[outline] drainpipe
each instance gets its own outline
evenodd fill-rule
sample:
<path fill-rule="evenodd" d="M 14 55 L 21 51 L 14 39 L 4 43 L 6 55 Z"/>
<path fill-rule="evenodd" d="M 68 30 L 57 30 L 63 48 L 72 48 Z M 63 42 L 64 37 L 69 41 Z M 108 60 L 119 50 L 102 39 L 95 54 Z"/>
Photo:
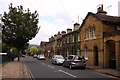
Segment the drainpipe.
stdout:
<path fill-rule="evenodd" d="M 103 69 L 104 67 L 104 29 L 103 31 L 102 35 L 103 41 Z M 103 23 L 103 28 L 104 28 L 104 24 Z"/>
<path fill-rule="evenodd" d="M 74 55 L 76 55 L 76 31 L 74 31 Z"/>

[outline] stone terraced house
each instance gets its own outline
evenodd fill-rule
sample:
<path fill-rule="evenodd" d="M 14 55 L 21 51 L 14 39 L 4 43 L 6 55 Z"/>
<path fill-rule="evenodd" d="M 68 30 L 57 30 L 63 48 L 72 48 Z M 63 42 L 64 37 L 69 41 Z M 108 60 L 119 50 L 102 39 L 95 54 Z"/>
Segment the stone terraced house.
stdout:
<path fill-rule="evenodd" d="M 64 31 L 63 30 L 60 35 L 60 31 L 56 36 L 55 34 L 53 38 L 52 36 L 46 44 L 45 44 L 46 49 L 45 54 L 50 54 L 46 56 L 48 56 L 56 54 L 60 54 L 66 57 L 67 56 L 71 54 L 81 55 L 84 56 L 87 61 L 87 65 L 90 66 L 96 66 L 100 68 L 109 68 L 113 69 L 120 70 L 120 17 L 114 16 L 109 16 L 106 11 L 103 11 L 103 5 L 100 5 L 102 6 L 98 8 L 97 13 L 88 12 L 87 16 L 86 16 L 81 25 L 77 23 L 74 24 L 74 28 L 72 32 L 72 29 L 67 29 L 67 33 Z"/>

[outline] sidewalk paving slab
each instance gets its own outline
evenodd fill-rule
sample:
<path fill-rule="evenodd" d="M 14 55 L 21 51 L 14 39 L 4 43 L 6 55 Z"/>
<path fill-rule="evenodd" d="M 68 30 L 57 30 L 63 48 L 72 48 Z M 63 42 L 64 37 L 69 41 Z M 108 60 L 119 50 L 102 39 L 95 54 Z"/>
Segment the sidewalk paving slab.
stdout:
<path fill-rule="evenodd" d="M 10 78 L 17 78 L 18 79 L 23 78 L 26 79 L 24 78 L 29 79 L 30 78 L 28 70 L 24 62 L 22 61 L 15 61 L 17 60 L 9 62 L 8 63 L 1 67 L 0 68 L 0 78 L 7 78 L 5 79 Z M 23 80 L 24 79 L 22 79 L 22 80 Z"/>
<path fill-rule="evenodd" d="M 108 75 L 120 78 L 120 71 L 115 70 L 117 69 L 104 68 L 105 69 L 99 68 L 96 66 L 95 67 L 87 66 L 88 69 L 91 69 L 103 74 L 107 74 Z"/>

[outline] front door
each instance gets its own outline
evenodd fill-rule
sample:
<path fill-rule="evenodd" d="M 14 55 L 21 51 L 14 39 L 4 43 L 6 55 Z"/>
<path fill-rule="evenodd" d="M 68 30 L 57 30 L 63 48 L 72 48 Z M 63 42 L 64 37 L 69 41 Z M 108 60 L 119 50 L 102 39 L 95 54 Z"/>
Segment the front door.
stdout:
<path fill-rule="evenodd" d="M 94 65 L 97 66 L 98 66 L 98 47 L 96 45 L 94 48 Z"/>

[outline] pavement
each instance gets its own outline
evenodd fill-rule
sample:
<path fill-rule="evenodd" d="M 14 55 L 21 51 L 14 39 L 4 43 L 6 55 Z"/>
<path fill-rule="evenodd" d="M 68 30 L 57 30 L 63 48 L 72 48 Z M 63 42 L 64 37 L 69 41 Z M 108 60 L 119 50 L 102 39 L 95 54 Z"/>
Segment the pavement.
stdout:
<path fill-rule="evenodd" d="M 32 80 L 31 77 L 32 79 L 31 74 L 31 73 L 29 69 L 26 65 L 22 60 L 22 59 L 21 57 L 21 61 L 19 61 L 15 60 L 5 64 L 4 66 L 0 66 L 0 79 L 4 78 L 2 79 L 7 78 L 25 78 L 23 79 L 22 80 L 26 79 L 24 80 L 28 79 L 26 80 Z M 120 78 L 120 71 L 117 71 L 113 69 L 101 69 L 94 67 L 88 67 L 87 65 L 87 68 L 92 69 L 98 72 L 109 75 Z"/>
<path fill-rule="evenodd" d="M 15 60 L 7 63 L 6 62 L 4 66 L 0 66 L 0 79 L 4 79 L 2 80 L 7 79 L 14 79 L 12 78 L 16 79 L 14 78 L 19 79 L 17 78 L 24 80 L 30 80 L 28 79 L 32 80 L 29 78 L 31 78 L 29 70 L 25 64 L 22 60 L 22 59 L 19 61 L 18 62 L 16 58 Z"/>
<path fill-rule="evenodd" d="M 87 66 L 88 69 L 91 69 L 103 74 L 109 75 L 115 77 L 120 78 L 120 71 L 115 70 L 117 69 L 104 68 L 105 69 L 101 68 L 97 67 L 98 66 L 90 67 L 92 66 Z"/>

